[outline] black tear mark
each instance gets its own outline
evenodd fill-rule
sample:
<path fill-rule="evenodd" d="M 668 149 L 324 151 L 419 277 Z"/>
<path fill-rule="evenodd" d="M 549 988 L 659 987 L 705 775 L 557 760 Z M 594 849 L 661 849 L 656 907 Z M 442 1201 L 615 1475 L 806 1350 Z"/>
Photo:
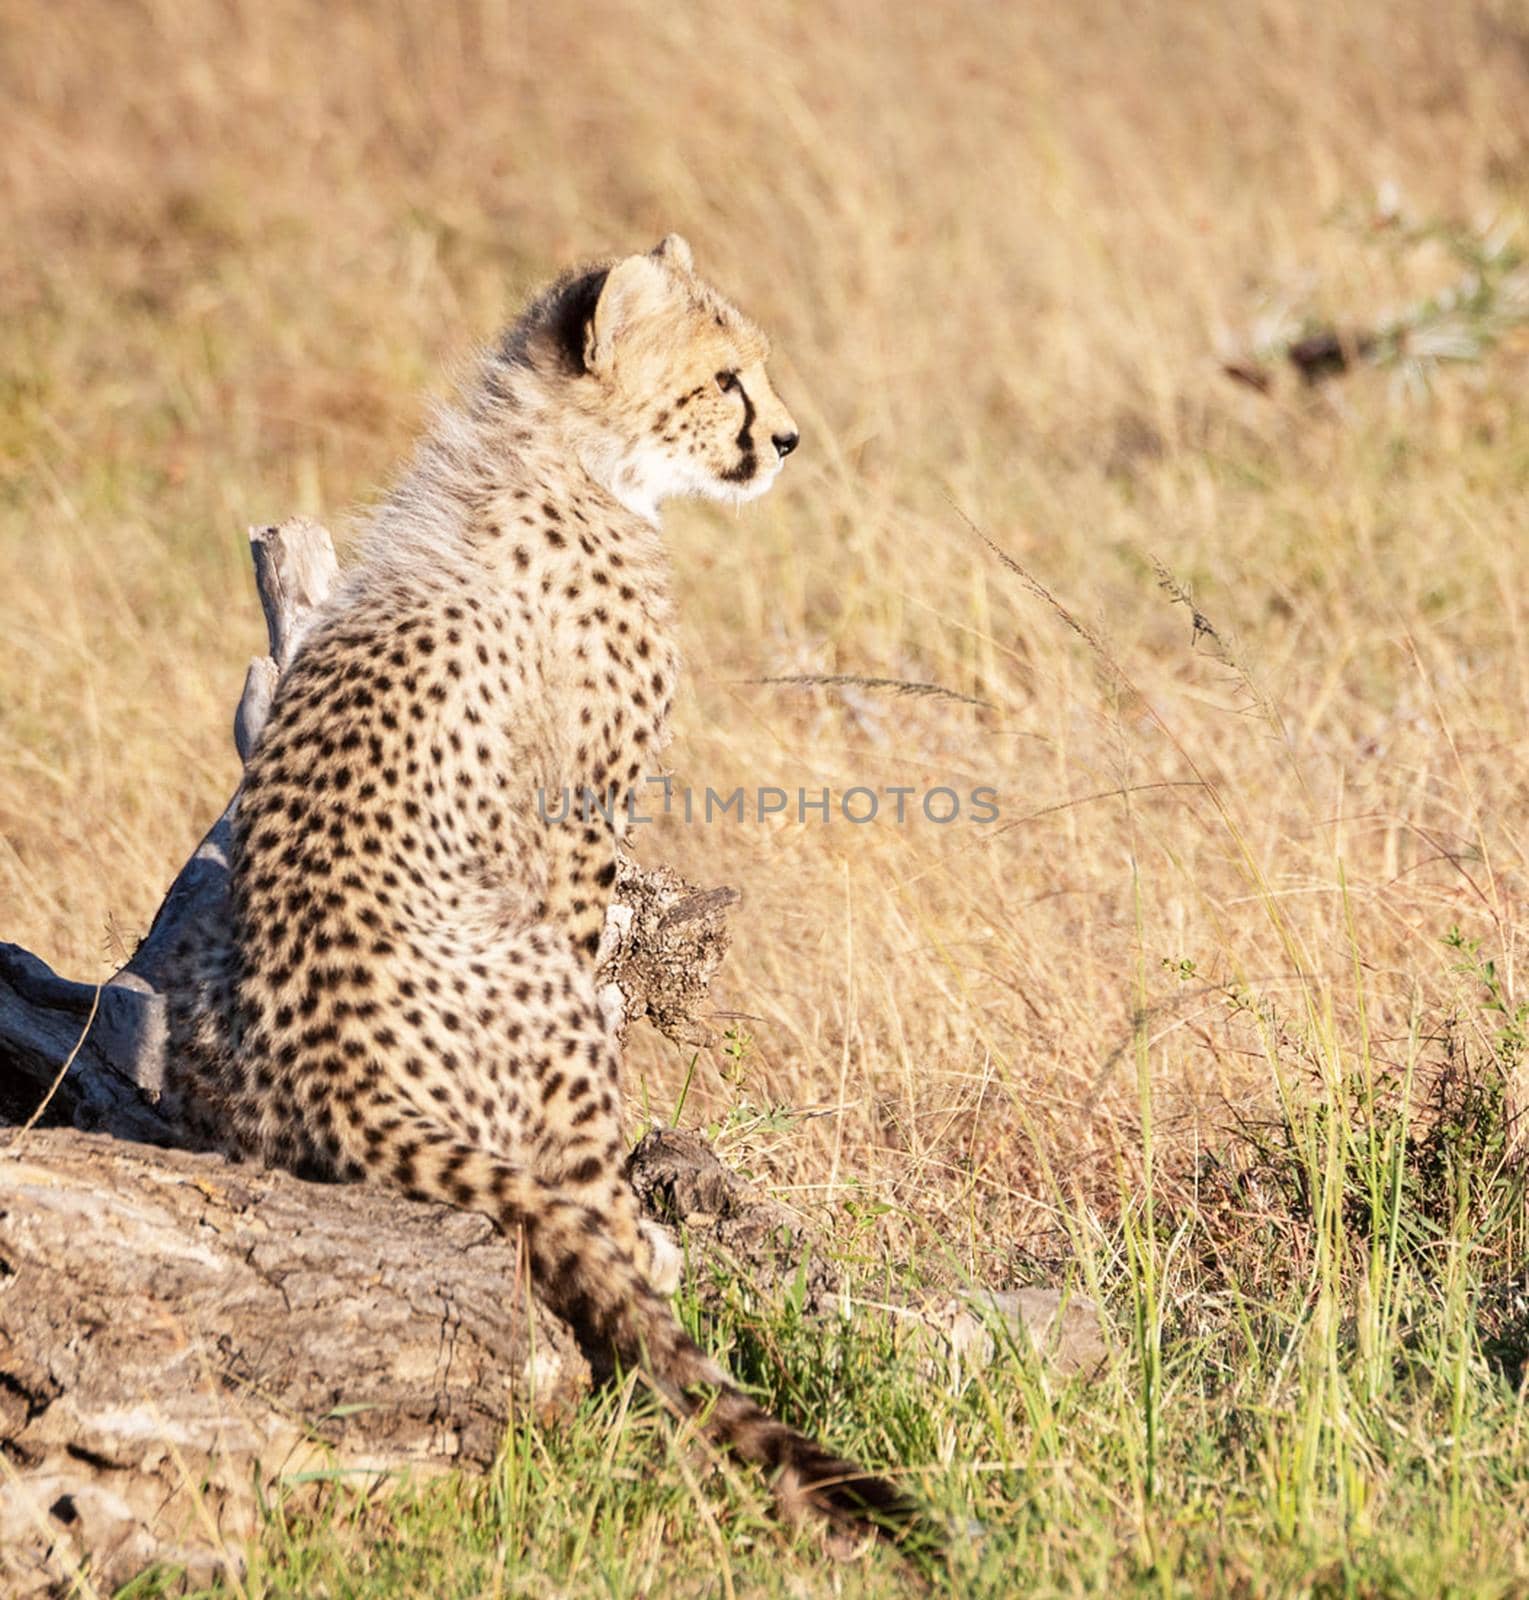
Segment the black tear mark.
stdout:
<path fill-rule="evenodd" d="M 720 473 L 723 480 L 731 482 L 748 482 L 755 475 L 757 460 L 751 434 L 751 429 L 756 417 L 756 409 L 745 387 L 738 381 L 735 386 L 744 404 L 744 420 L 736 439 L 740 452 L 738 463 Z"/>

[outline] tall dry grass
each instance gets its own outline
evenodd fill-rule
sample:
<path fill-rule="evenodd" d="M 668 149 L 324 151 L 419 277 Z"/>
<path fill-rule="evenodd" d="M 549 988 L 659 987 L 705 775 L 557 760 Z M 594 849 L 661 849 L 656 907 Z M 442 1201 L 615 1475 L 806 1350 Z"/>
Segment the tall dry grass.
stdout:
<path fill-rule="evenodd" d="M 1107 1206 L 1139 1167 L 1145 1086 L 1160 1170 L 1191 1173 L 1195 1154 L 1276 1104 L 1272 1066 L 1320 1084 L 1334 1054 L 1369 1052 L 1382 1071 L 1437 1059 L 1487 1025 L 1442 936 L 1457 924 L 1522 994 L 1529 705 L 1526 347 L 1509 345 L 1409 398 L 1383 373 L 1255 395 L 1218 370 L 1271 308 L 1360 320 L 1440 286 L 1454 270 L 1437 248 L 1396 249 L 1371 221 L 1377 187 L 1394 181 L 1418 218 L 1464 219 L 1523 207 L 1529 166 L 1529 16 L 1517 0 L 1230 0 L 1074 6 L 575 3 L 5 0 L 0 10 L 0 931 L 82 977 L 111 969 L 234 779 L 228 720 L 246 658 L 261 647 L 242 529 L 300 511 L 341 524 L 379 491 L 450 374 L 543 277 L 573 259 L 686 233 L 701 264 L 769 328 L 805 444 L 772 498 L 738 516 L 686 506 L 670 517 L 689 673 L 671 762 L 695 787 L 993 786 L 998 825 L 655 825 L 643 850 L 747 895 L 723 998 L 750 1042 L 697 1064 L 686 1116 L 725 1122 L 736 1155 L 808 1204 L 865 1205 L 886 1242 L 1001 1280 L 1067 1189 Z M 629 1062 L 634 1095 L 671 1110 L 690 1063 L 645 1040 Z M 963 699 L 755 681 L 816 674 L 934 681 Z M 1188 592 L 1215 632 L 1198 630 L 1155 564 Z"/>

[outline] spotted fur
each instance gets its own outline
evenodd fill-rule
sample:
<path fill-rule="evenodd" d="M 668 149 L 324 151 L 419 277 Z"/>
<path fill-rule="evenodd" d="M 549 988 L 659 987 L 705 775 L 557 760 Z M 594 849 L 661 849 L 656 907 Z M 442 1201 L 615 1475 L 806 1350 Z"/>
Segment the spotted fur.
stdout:
<path fill-rule="evenodd" d="M 247 769 L 235 825 L 230 928 L 184 954 L 171 994 L 171 1107 L 206 1142 L 322 1177 L 369 1181 L 490 1215 L 505 1231 L 524 1228 L 538 1292 L 626 1364 L 642 1364 L 662 1391 L 732 1451 L 771 1470 L 782 1498 L 844 1521 L 896 1519 L 907 1509 L 900 1493 L 760 1410 L 692 1341 L 649 1279 L 653 1261 L 622 1166 L 618 1045 L 596 1001 L 594 965 L 624 819 L 620 805 L 583 823 L 549 821 L 537 793 L 622 790 L 648 776 L 664 743 L 678 666 L 658 505 L 674 493 L 747 500 L 769 488 L 798 434 L 767 378 L 764 336 L 694 272 L 688 247 L 673 235 L 655 250 L 566 276 L 539 298 L 489 355 L 459 404 L 441 413 L 409 469 L 373 517 L 359 565 L 302 642 Z"/>

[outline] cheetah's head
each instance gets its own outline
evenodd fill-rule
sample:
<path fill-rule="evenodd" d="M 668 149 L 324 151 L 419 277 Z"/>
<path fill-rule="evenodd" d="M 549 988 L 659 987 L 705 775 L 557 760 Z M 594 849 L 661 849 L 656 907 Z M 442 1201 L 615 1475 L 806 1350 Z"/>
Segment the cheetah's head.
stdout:
<path fill-rule="evenodd" d="M 688 494 L 741 503 L 767 492 L 798 441 L 798 430 L 767 376 L 768 343 L 762 333 L 694 271 L 690 247 L 672 233 L 652 253 L 628 256 L 569 284 L 558 338 L 587 438 L 580 450 L 587 467 L 623 503 L 654 521 L 661 500 Z"/>

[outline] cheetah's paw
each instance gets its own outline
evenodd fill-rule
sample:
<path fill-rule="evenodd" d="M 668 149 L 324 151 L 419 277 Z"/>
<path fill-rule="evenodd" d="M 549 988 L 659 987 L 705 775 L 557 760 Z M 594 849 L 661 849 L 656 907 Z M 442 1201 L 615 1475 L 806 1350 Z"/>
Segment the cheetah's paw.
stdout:
<path fill-rule="evenodd" d="M 621 1035 L 626 1023 L 625 997 L 616 982 L 603 985 L 598 991 L 596 998 L 602 1024 L 608 1035 L 617 1036 Z"/>
<path fill-rule="evenodd" d="M 678 1289 L 682 1273 L 684 1255 L 665 1227 L 649 1218 L 642 1218 L 640 1224 L 641 1231 L 648 1245 L 649 1257 L 647 1276 L 650 1284 L 661 1295 L 669 1296 Z"/>

